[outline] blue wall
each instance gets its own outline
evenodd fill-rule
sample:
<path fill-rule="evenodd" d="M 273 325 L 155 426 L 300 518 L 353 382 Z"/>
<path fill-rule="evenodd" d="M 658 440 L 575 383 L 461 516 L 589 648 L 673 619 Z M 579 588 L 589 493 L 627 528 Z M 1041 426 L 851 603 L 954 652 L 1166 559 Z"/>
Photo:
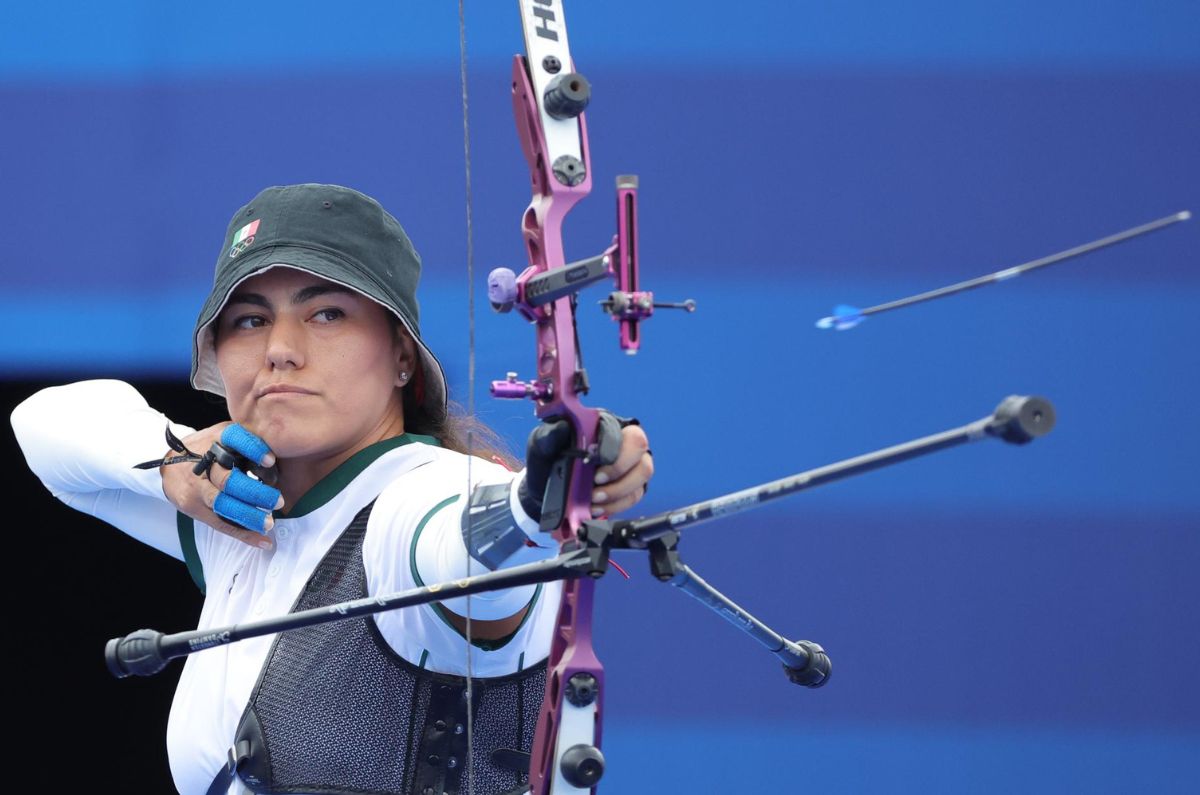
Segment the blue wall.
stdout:
<path fill-rule="evenodd" d="M 609 2 L 568 6 L 574 55 L 596 90 L 589 117 L 597 188 L 567 227 L 573 257 L 602 249 L 612 231 L 612 177 L 641 174 L 644 279 L 662 296 L 697 298 L 696 316 L 656 316 L 637 359 L 615 352 L 610 322 L 588 310 L 581 326 L 597 403 L 640 415 L 651 432 L 659 470 L 647 510 L 685 503 L 978 418 L 1014 391 L 1053 398 L 1061 419 L 1053 435 L 1023 450 L 985 443 L 845 483 L 686 536 L 685 560 L 783 632 L 823 642 L 837 667 L 829 687 L 809 694 L 787 686 L 772 660 L 633 565 L 634 582 L 608 578 L 601 593 L 601 655 L 611 670 L 607 739 L 614 792 L 799 790 L 795 782 L 834 791 L 1013 791 L 1061 792 L 1187 791 L 1199 775 L 1200 689 L 1195 682 L 1200 555 L 1198 287 L 1196 221 L 1005 285 L 870 321 L 852 333 L 819 333 L 812 323 L 839 301 L 868 305 L 1014 264 L 1200 203 L 1200 27 L 1193 3 L 797 3 Z M 451 3 L 366 3 L 335 14 L 321 3 L 174 4 L 128 2 L 23 4 L 0 29 L 0 219 L 0 375 L 186 375 L 188 338 L 229 213 L 265 185 L 302 181 L 342 182 L 374 194 L 405 223 L 427 262 L 423 327 L 466 399 L 466 249 L 456 14 Z M 529 198 L 507 98 L 507 57 L 521 41 L 512 3 L 468 3 L 476 271 L 520 262 L 519 216 Z M 531 340 L 519 321 L 479 313 L 479 382 L 528 366 Z M 515 440 L 529 428 L 528 406 L 489 403 L 478 388 L 481 413 Z"/>

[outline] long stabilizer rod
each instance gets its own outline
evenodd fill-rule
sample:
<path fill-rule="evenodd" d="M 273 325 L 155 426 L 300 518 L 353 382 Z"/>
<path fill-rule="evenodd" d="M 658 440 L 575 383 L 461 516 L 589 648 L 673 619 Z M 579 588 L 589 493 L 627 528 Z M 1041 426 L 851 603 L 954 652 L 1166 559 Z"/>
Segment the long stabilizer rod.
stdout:
<path fill-rule="evenodd" d="M 612 528 L 620 545 L 638 548 L 672 531 L 761 505 L 766 502 L 804 490 L 910 459 L 986 438 L 998 438 L 1009 443 L 1023 444 L 1050 432 L 1055 422 L 1053 405 L 1043 397 L 1014 395 L 1005 399 L 991 415 L 963 426 L 783 478 L 699 503 L 639 519 L 616 521 Z"/>

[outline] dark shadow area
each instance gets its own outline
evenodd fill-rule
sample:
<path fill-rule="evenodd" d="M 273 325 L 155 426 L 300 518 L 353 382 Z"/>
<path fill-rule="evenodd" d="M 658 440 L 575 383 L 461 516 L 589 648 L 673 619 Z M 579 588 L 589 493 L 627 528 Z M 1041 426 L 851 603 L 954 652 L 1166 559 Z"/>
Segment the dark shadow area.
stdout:
<path fill-rule="evenodd" d="M 10 687 L 19 702 L 26 698 L 34 702 L 14 716 L 19 727 L 16 754 L 21 761 L 4 775 L 9 792 L 25 778 L 40 791 L 50 779 L 92 789 L 133 793 L 173 793 L 165 749 L 165 730 L 171 699 L 183 664 L 177 661 L 155 678 L 116 680 L 108 674 L 102 658 L 106 640 L 146 626 L 171 633 L 194 627 L 203 601 L 182 563 L 133 540 L 104 523 L 58 503 L 27 468 L 7 419 L 15 405 L 41 388 L 77 378 L 54 381 L 0 380 L 0 404 L 3 408 L 3 480 L 9 508 L 9 533 L 16 543 L 4 596 L 16 623 L 12 633 L 25 665 L 10 674 Z M 134 385 L 159 411 L 193 425 L 207 425 L 226 418 L 223 405 L 179 382 L 135 381 Z"/>

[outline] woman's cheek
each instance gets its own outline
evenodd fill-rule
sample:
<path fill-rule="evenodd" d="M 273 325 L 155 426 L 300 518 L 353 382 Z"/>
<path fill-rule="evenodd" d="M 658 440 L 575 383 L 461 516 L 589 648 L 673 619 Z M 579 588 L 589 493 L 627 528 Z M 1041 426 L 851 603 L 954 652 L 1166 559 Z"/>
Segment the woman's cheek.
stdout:
<path fill-rule="evenodd" d="M 217 365 L 225 387 L 225 393 L 232 410 L 233 403 L 241 406 L 248 403 L 253 397 L 252 393 L 257 369 L 248 367 L 247 357 L 243 354 L 234 353 L 218 350 Z"/>

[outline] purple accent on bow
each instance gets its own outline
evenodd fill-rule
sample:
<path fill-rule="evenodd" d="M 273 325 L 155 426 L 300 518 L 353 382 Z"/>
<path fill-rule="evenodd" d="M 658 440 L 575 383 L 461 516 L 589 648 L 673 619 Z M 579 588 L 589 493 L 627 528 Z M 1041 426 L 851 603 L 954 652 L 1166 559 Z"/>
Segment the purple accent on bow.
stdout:
<path fill-rule="evenodd" d="M 529 166 L 533 196 L 521 224 L 531 265 L 516 280 L 518 297 L 532 277 L 565 265 L 561 227 L 568 211 L 590 192 L 591 185 L 585 120 L 582 113 L 577 119 L 585 177 L 573 186 L 556 180 L 550 160 L 538 104 L 524 56 L 514 57 L 512 99 L 518 135 Z M 597 692 L 603 694 L 603 669 L 592 648 L 593 581 L 587 578 L 564 581 L 562 598 L 548 662 L 547 684 L 532 751 L 530 778 L 533 795 L 544 795 L 549 791 L 561 750 L 557 745 L 566 685 L 572 676 L 583 673 L 595 678 Z M 576 433 L 576 448 L 587 452 L 595 449 L 598 412 L 579 403 L 578 362 L 571 295 L 544 306 L 531 307 L 514 300 L 523 314 L 536 321 L 537 380 L 531 385 L 512 381 L 494 382 L 493 393 L 524 391 L 533 394 L 538 418 L 563 417 L 570 421 Z M 560 544 L 572 542 L 581 523 L 589 519 L 595 463 L 584 456 L 572 462 L 565 517 L 555 534 Z M 600 746 L 600 698 L 598 694 L 592 746 Z"/>
<path fill-rule="evenodd" d="M 548 383 L 519 381 L 514 373 L 510 373 L 504 381 L 493 381 L 490 388 L 492 396 L 499 399 L 515 399 L 532 398 L 539 401 L 546 400 L 550 395 L 551 387 Z"/>
<path fill-rule="evenodd" d="M 508 311 L 518 298 L 518 291 L 515 274 L 509 268 L 497 268 L 490 272 L 488 278 L 488 294 L 489 300 L 498 311 Z"/>

